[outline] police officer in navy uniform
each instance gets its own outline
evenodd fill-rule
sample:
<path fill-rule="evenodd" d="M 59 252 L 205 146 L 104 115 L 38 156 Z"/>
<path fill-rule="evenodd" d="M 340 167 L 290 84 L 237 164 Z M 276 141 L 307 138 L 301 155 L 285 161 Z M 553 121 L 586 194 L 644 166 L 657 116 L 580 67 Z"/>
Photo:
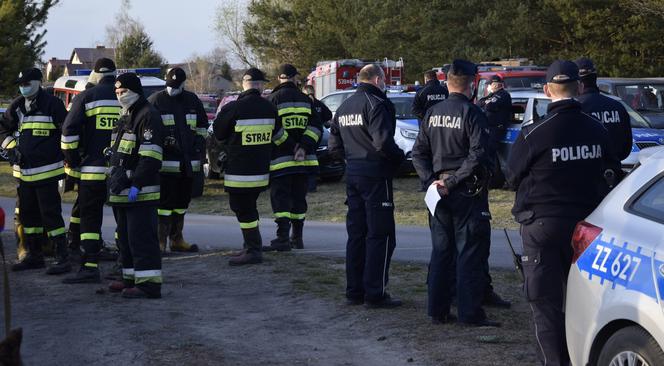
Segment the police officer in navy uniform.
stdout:
<path fill-rule="evenodd" d="M 226 141 L 228 152 L 228 159 L 225 171 L 224 188 L 229 195 L 229 203 L 231 210 L 235 213 L 244 238 L 243 250 L 229 260 L 229 265 L 235 266 L 262 263 L 262 240 L 259 228 L 259 214 L 257 210 L 256 202 L 261 192 L 267 189 L 270 176 L 270 164 L 273 145 L 280 146 L 290 143 L 287 132 L 281 127 L 277 112 L 277 107 L 261 96 L 267 81 L 263 72 L 256 68 L 249 68 L 242 77 L 243 91 L 236 100 L 225 105 L 219 110 L 213 125 L 214 133 L 217 139 Z"/>
<path fill-rule="evenodd" d="M 582 91 L 577 99 L 580 103 L 584 112 L 601 121 L 609 133 L 609 137 L 616 160 L 613 164 L 614 167 L 620 167 L 620 161 L 626 158 L 631 152 L 633 141 L 629 114 L 620 102 L 605 95 L 602 95 L 597 85 L 597 72 L 591 59 L 585 58 L 581 58 L 575 61 L 579 69 L 579 74 L 581 79 Z M 603 187 L 606 193 L 621 180 L 624 176 L 622 169 L 612 169 L 608 171 L 605 169 L 606 178 Z"/>
<path fill-rule="evenodd" d="M 433 216 L 429 218 L 433 245 L 429 267 L 428 286 L 428 314 L 434 323 L 454 322 L 455 318 L 450 312 L 450 305 L 456 288 L 458 307 L 458 319 L 461 323 L 477 326 L 500 326 L 500 323 L 488 319 L 481 305 L 486 285 L 486 281 L 483 264 L 488 250 L 490 237 L 490 215 L 485 181 L 488 167 L 487 152 L 488 138 L 486 117 L 480 108 L 471 102 L 473 84 L 477 70 L 476 65 L 466 60 L 454 60 L 448 72 L 449 99 L 437 104 L 427 111 L 413 149 L 413 163 L 421 180 L 427 182 L 427 186 L 435 184 L 441 197 Z"/>
<path fill-rule="evenodd" d="M 429 70 L 424 73 L 424 79 L 425 83 L 423 87 L 417 91 L 412 104 L 412 113 L 417 116 L 418 120 L 421 122 L 427 110 L 434 105 L 445 99 L 449 96 L 448 88 L 440 83 L 434 70 Z"/>
<path fill-rule="evenodd" d="M 499 157 L 497 153 L 498 146 L 501 136 L 504 136 L 506 125 L 510 122 L 512 113 L 512 102 L 510 94 L 504 88 L 504 83 L 502 78 L 497 75 L 493 75 L 490 80 L 489 89 L 489 94 L 485 97 L 480 99 L 477 104 L 484 112 L 487 117 L 489 132 L 489 149 L 488 154 L 492 167 L 493 176 L 502 175 L 501 164 L 504 166 L 507 162 L 499 162 Z M 492 284 L 492 279 L 489 272 L 489 253 L 487 250 L 487 256 L 484 264 L 487 281 L 487 285 L 484 297 L 484 305 L 506 308 L 510 308 L 511 303 L 501 298 L 494 290 Z"/>
<path fill-rule="evenodd" d="M 346 249 L 346 271 L 347 279 L 346 296 L 349 305 L 358 305 L 364 303 L 369 308 L 390 308 L 402 305 L 401 301 L 390 296 L 386 289 L 388 281 L 390 260 L 396 244 L 395 237 L 394 209 L 392 185 L 392 178 L 405 157 L 403 151 L 395 144 L 394 137 L 396 125 L 394 106 L 385 95 L 385 76 L 381 67 L 372 63 L 362 68 L 358 74 L 359 86 L 354 94 L 344 101 L 338 109 L 332 123 L 328 147 L 334 155 L 343 152 L 346 160 L 346 186 L 348 211 L 346 220 L 348 237 Z"/>
<path fill-rule="evenodd" d="M 523 250 L 524 291 L 533 313 L 537 343 L 537 353 L 543 365 L 570 365 L 565 336 L 564 301 L 566 282 L 573 252 L 570 244 L 576 223 L 592 212 L 601 199 L 599 187 L 603 179 L 603 167 L 613 159 L 608 132 L 598 120 L 583 113 L 581 104 L 574 99 L 579 93 L 579 69 L 573 62 L 557 60 L 548 67 L 544 91 L 552 100 L 547 109 L 547 118 L 524 124 L 513 146 L 508 163 L 508 183 L 517 189 L 515 202 L 512 212 L 521 226 Z"/>

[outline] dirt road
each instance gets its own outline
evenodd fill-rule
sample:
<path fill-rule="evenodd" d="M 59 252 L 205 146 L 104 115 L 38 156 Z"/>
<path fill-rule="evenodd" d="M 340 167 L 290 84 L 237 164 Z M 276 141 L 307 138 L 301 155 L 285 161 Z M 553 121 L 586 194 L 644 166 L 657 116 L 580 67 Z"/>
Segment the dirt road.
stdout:
<path fill-rule="evenodd" d="M 503 329 L 467 328 L 456 325 L 432 326 L 424 311 L 426 267 L 420 264 L 396 264 L 391 278 L 395 292 L 407 301 L 399 310 L 367 310 L 362 307 L 348 307 L 343 304 L 343 263 L 341 259 L 288 254 L 268 254 L 263 265 L 241 268 L 228 267 L 224 252 L 209 252 L 199 256 L 168 257 L 164 261 L 165 283 L 161 300 L 127 300 L 109 292 L 96 293 L 103 285 L 65 285 L 39 270 L 12 274 L 13 325 L 24 328 L 23 356 L 27 365 L 451 365 L 532 364 L 533 358 L 528 327 L 529 316 L 523 303 L 516 304 L 516 311 L 493 311 L 491 315 L 509 323 Z M 496 275 L 497 288 L 505 294 L 519 288 L 512 273 L 500 272 Z M 3 234 L 7 248 L 14 247 L 7 234 Z M 510 299 L 520 299 L 518 291 Z"/>

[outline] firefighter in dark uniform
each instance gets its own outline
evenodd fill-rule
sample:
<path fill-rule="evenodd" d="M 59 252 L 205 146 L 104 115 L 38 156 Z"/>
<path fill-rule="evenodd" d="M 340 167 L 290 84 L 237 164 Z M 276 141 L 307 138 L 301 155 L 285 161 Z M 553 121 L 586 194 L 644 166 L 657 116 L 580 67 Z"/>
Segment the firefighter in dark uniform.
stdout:
<path fill-rule="evenodd" d="M 532 308 L 537 342 L 537 353 L 543 365 L 570 365 L 565 336 L 564 303 L 565 287 L 573 253 L 570 243 L 576 223 L 592 212 L 601 199 L 598 187 L 603 179 L 603 167 L 613 159 L 607 131 L 597 120 L 582 112 L 581 104 L 574 99 L 579 93 L 579 69 L 573 62 L 557 60 L 548 67 L 544 91 L 553 101 L 547 106 L 547 118 L 524 124 L 513 146 L 508 163 L 508 183 L 517 189 L 513 213 L 517 222 L 521 224 L 523 248 L 524 293 Z"/>
<path fill-rule="evenodd" d="M 167 248 L 167 242 L 170 236 L 170 251 L 175 252 L 198 252 L 197 245 L 187 243 L 183 237 L 184 216 L 191 200 L 192 187 L 194 172 L 199 172 L 201 168 L 200 157 L 204 148 L 204 139 L 207 134 L 207 115 L 201 102 L 195 94 L 184 89 L 186 74 L 181 68 L 175 67 L 168 71 L 166 78 L 166 90 L 151 95 L 148 99 L 152 106 L 160 112 L 164 127 L 164 153 L 161 171 L 161 191 L 160 206 L 158 211 L 159 221 L 159 244 L 163 254 Z"/>
<path fill-rule="evenodd" d="M 315 89 L 313 85 L 306 85 L 302 88 L 302 92 L 309 97 L 312 101 L 315 110 L 319 117 L 323 127 L 328 128 L 330 127 L 331 119 L 333 118 L 333 114 L 327 106 L 315 97 Z M 309 176 L 308 192 L 317 192 L 317 175 L 312 175 Z M 319 142 L 320 145 L 320 139 Z"/>
<path fill-rule="evenodd" d="M 395 143 L 394 136 L 396 125 L 394 106 L 385 95 L 385 75 L 381 67 L 373 63 L 362 68 L 358 74 L 359 86 L 354 94 L 344 101 L 338 109 L 332 123 L 328 147 L 333 154 L 344 153 L 346 161 L 346 186 L 348 211 L 346 221 L 348 237 L 346 249 L 346 272 L 347 278 L 346 297 L 349 305 L 358 305 L 364 303 L 366 307 L 391 308 L 401 305 L 401 301 L 391 297 L 387 290 L 390 260 L 396 244 L 392 179 L 398 168 L 405 158 L 404 153 Z"/>
<path fill-rule="evenodd" d="M 497 152 L 501 136 L 504 136 L 506 126 L 510 123 L 512 114 L 512 102 L 510 94 L 504 88 L 503 80 L 498 74 L 491 77 L 489 86 L 489 94 L 485 97 L 480 99 L 477 104 L 484 112 L 487 118 L 489 133 L 489 143 L 488 158 L 492 165 L 492 176 L 502 176 L 501 165 L 504 166 L 507 162 L 500 162 Z M 506 308 L 510 307 L 511 303 L 501 298 L 494 290 L 492 284 L 492 279 L 489 272 L 489 251 L 486 251 L 487 256 L 484 264 L 487 283 L 483 304 L 485 305 Z"/>
<path fill-rule="evenodd" d="M 263 72 L 253 67 L 243 74 L 243 91 L 236 100 L 223 106 L 216 116 L 213 127 L 216 138 L 227 142 L 228 156 L 224 179 L 224 186 L 229 195 L 229 203 L 239 222 L 244 239 L 243 250 L 228 261 L 230 266 L 262 263 L 262 241 L 259 229 L 259 217 L 256 202 L 261 192 L 268 188 L 270 173 L 270 163 L 273 144 L 280 146 L 287 143 L 288 133 L 280 126 L 276 107 L 261 96 L 266 80 Z"/>
<path fill-rule="evenodd" d="M 434 105 L 448 98 L 449 92 L 448 87 L 440 83 L 434 70 L 429 70 L 424 73 L 424 86 L 416 92 L 412 105 L 412 111 L 421 123 L 427 110 Z"/>
<path fill-rule="evenodd" d="M 12 266 L 13 271 L 41 268 L 45 266 L 42 251 L 42 237 L 45 232 L 56 248 L 56 261 L 47 269 L 46 274 L 61 274 L 71 271 L 71 265 L 69 260 L 65 229 L 61 211 L 61 200 L 58 188 L 58 181 L 64 177 L 64 165 L 63 156 L 59 146 L 61 130 L 67 112 L 61 100 L 45 92 L 41 87 L 42 73 L 35 67 L 21 72 L 16 82 L 22 95 L 13 100 L 5 112 L 5 117 L 0 128 L 1 147 L 6 150 L 9 162 L 13 167 L 13 174 L 18 180 L 19 214 L 20 223 L 23 225 L 24 237 L 28 252 L 24 258 Z"/>
<path fill-rule="evenodd" d="M 122 292 L 122 296 L 128 298 L 160 298 L 162 281 L 161 258 L 157 230 L 158 226 L 157 209 L 160 198 L 159 172 L 163 156 L 163 127 L 159 112 L 150 105 L 143 95 L 143 90 L 138 75 L 131 73 L 126 73 L 116 77 L 115 88 L 116 96 L 122 108 L 120 119 L 115 129 L 111 147 L 106 153 L 111 156 L 108 182 L 109 194 L 108 203 L 112 206 L 117 225 L 118 242 L 122 261 L 123 281 L 113 281 L 108 288 L 112 292 Z"/>
<path fill-rule="evenodd" d="M 81 267 L 77 274 L 63 279 L 63 283 L 96 283 L 101 281 L 98 263 L 102 245 L 101 229 L 103 218 L 103 207 L 106 200 L 106 159 L 103 151 L 110 146 L 112 131 L 119 118 L 120 105 L 116 98 L 114 87 L 116 66 L 111 59 L 102 58 L 97 61 L 89 79 L 90 84 L 95 85 L 79 94 L 73 102 L 62 129 L 61 146 L 65 159 L 65 172 L 78 181 L 78 194 L 70 223 L 70 249 L 77 250 L 81 245 L 85 253 L 81 258 Z"/>
<path fill-rule="evenodd" d="M 267 98 L 271 102 L 277 107 L 279 122 L 286 131 L 294 146 L 290 144 L 284 144 L 274 147 L 270 169 L 271 174 L 270 189 L 271 202 L 277 228 L 276 239 L 272 240 L 270 246 L 265 246 L 265 250 L 289 251 L 292 247 L 296 249 L 303 249 L 303 229 L 307 208 L 306 195 L 308 188 L 308 176 L 318 172 L 318 163 L 316 153 L 316 148 L 322 134 L 322 125 L 311 100 L 299 90 L 296 84 L 296 77 L 298 73 L 295 67 L 289 64 L 282 64 L 279 69 L 279 84 Z M 289 233 L 292 227 L 292 233 L 289 240 Z"/>
<path fill-rule="evenodd" d="M 488 319 L 481 305 L 486 285 L 486 280 L 483 266 L 489 246 L 491 216 L 489 211 L 486 178 L 488 166 L 487 152 L 488 140 L 486 117 L 479 107 L 473 105 L 470 99 L 477 68 L 475 64 L 465 60 L 454 60 L 448 72 L 449 98 L 428 110 L 413 148 L 413 163 L 421 180 L 436 185 L 441 196 L 434 215 L 429 217 L 433 248 L 429 265 L 428 288 L 428 314 L 434 323 L 443 323 L 456 320 L 450 313 L 450 305 L 456 288 L 458 307 L 458 320 L 463 323 L 478 326 L 500 326 L 500 323 Z"/>
<path fill-rule="evenodd" d="M 620 161 L 628 157 L 631 151 L 633 142 L 630 117 L 627 111 L 620 102 L 605 95 L 602 95 L 597 85 L 597 72 L 591 59 L 585 58 L 581 58 L 575 61 L 579 68 L 579 72 L 582 88 L 582 92 L 577 98 L 584 112 L 601 121 L 608 132 L 610 141 L 612 145 L 613 156 L 617 160 L 611 164 L 615 167 L 621 167 Z M 622 169 L 613 169 L 605 173 L 609 174 L 603 182 L 607 183 L 602 185 L 604 196 L 612 188 L 620 182 L 624 176 Z"/>

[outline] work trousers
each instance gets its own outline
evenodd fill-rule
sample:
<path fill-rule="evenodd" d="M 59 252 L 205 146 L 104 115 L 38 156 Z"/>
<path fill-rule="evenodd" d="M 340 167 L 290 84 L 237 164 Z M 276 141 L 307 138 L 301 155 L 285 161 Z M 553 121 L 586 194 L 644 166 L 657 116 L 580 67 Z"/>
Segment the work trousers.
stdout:
<path fill-rule="evenodd" d="M 242 230 L 254 229 L 258 229 L 259 221 L 259 217 L 256 202 L 261 192 L 252 190 L 247 192 L 229 192 L 229 204 L 231 209 L 235 214 Z M 261 252 L 261 243 L 253 241 L 249 242 L 245 240 L 243 247 L 249 252 Z"/>
<path fill-rule="evenodd" d="M 83 247 L 84 252 L 83 263 L 98 263 L 98 255 L 102 247 L 102 241 L 101 230 L 103 219 L 103 209 L 107 194 L 106 184 L 103 182 L 87 182 L 79 185 L 77 199 L 75 205 L 80 223 L 78 226 L 79 230 L 80 245 Z M 70 221 L 70 233 L 73 224 Z M 72 219 L 75 214 L 72 213 Z"/>
<path fill-rule="evenodd" d="M 160 197 L 159 208 L 160 214 L 166 211 L 170 213 L 174 212 L 178 214 L 184 214 L 190 203 L 191 197 L 193 178 L 180 175 L 162 174 L 160 180 Z"/>
<path fill-rule="evenodd" d="M 434 317 L 443 317 L 449 314 L 451 301 L 456 289 L 458 308 L 458 317 L 461 322 L 474 323 L 484 320 L 487 316 L 481 306 L 486 286 L 485 262 L 488 254 L 490 239 L 490 228 L 487 195 L 482 193 L 472 197 L 463 196 L 459 190 L 453 190 L 449 195 L 441 198 L 436 208 L 435 215 L 430 217 L 430 225 L 432 241 L 432 248 L 428 278 L 428 315 Z"/>
<path fill-rule="evenodd" d="M 371 302 L 379 301 L 385 296 L 389 277 L 389 268 L 392 255 L 396 245 L 394 215 L 393 191 L 391 178 L 355 176 L 346 176 L 347 203 L 348 209 L 346 222 L 348 237 L 346 249 L 346 273 L 347 277 L 346 298 L 353 300 L 364 299 Z"/>
<path fill-rule="evenodd" d="M 19 216 L 26 238 L 38 237 L 43 235 L 45 231 L 50 239 L 65 235 L 65 229 L 61 209 L 61 198 L 58 189 L 58 185 L 57 181 L 51 181 L 42 184 L 34 185 L 28 185 L 22 182 L 19 183 L 18 191 L 19 199 Z"/>
<path fill-rule="evenodd" d="M 527 224 L 522 224 L 521 231 L 523 246 L 522 262 L 524 273 L 524 292 L 532 310 L 537 344 L 537 353 L 542 365 L 548 366 L 569 365 L 570 363 L 566 342 L 565 327 L 564 300 L 568 273 L 570 268 L 573 251 L 571 244 L 572 236 L 576 223 L 583 218 L 566 218 L 552 217 L 550 218 L 539 218 Z"/>
<path fill-rule="evenodd" d="M 134 282 L 136 286 L 149 293 L 159 292 L 162 283 L 161 256 L 157 233 L 158 220 L 157 215 L 157 207 L 153 205 L 137 205 L 135 206 L 117 206 L 113 208 L 117 226 L 117 241 L 120 251 L 123 270 L 123 279 Z"/>
<path fill-rule="evenodd" d="M 291 221 L 301 220 L 302 222 L 305 218 L 307 209 L 306 195 L 308 190 L 308 183 L 309 175 L 305 174 L 291 174 L 271 178 L 270 183 L 270 191 L 271 203 L 275 219 L 288 219 Z"/>

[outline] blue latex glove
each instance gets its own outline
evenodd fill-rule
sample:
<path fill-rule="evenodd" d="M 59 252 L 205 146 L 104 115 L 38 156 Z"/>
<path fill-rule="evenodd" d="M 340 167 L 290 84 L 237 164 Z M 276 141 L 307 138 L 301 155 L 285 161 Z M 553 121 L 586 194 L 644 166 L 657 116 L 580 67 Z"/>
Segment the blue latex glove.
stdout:
<path fill-rule="evenodd" d="M 130 187 L 128 194 L 128 201 L 130 202 L 134 202 L 137 200 L 140 189 L 136 187 L 132 186 L 133 187 Z"/>

